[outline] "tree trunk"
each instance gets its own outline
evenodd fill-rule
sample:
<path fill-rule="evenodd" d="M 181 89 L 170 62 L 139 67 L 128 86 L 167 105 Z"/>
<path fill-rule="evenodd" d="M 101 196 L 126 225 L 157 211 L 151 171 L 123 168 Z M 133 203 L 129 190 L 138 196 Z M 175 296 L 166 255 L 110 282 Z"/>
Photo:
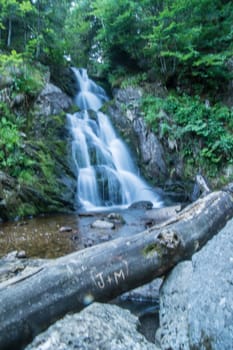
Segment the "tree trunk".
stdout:
<path fill-rule="evenodd" d="M 0 289 L 0 349 L 20 349 L 31 341 L 33 337 L 45 329 L 51 324 L 69 312 L 76 312 L 82 309 L 93 301 L 99 301 L 106 302 L 126 291 L 135 288 L 163 275 L 168 271 L 178 262 L 188 258 L 199 249 L 215 234 L 220 230 L 233 215 L 233 203 L 231 193 L 222 191 L 212 193 L 190 205 L 171 220 L 130 237 L 124 237 L 108 242 L 62 257 L 39 269 L 34 274 L 12 284 L 7 287 Z"/>
<path fill-rule="evenodd" d="M 12 30 L 12 19 L 10 16 L 8 23 L 8 32 L 7 45 L 8 49 L 11 45 Z"/>

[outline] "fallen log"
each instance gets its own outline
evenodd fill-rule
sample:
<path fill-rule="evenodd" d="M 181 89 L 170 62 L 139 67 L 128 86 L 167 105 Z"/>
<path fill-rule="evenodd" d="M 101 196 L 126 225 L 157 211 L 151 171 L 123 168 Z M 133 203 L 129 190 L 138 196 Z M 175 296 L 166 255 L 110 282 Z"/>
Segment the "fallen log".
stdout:
<path fill-rule="evenodd" d="M 163 275 L 180 261 L 188 258 L 199 249 L 215 234 L 220 230 L 233 215 L 233 204 L 232 195 L 228 192 L 221 191 L 211 193 L 205 197 L 193 203 L 167 222 L 130 237 L 121 238 L 92 247 L 60 258 L 40 268 L 34 273 L 5 287 L 0 290 L 0 349 L 22 349 L 39 333 L 67 313 L 79 311 L 89 304 L 94 301 L 106 302 L 126 291 L 135 288 Z"/>

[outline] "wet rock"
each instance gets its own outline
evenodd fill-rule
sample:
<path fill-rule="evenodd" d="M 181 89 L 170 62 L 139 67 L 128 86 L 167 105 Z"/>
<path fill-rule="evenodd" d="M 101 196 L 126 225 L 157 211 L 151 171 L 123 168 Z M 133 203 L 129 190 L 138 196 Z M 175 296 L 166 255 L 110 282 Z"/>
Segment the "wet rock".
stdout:
<path fill-rule="evenodd" d="M 72 227 L 68 226 L 62 226 L 61 228 L 60 226 L 59 232 L 63 233 L 66 232 L 72 232 L 73 228 L 72 230 Z"/>
<path fill-rule="evenodd" d="M 138 201 L 140 202 L 136 202 L 130 205 L 129 209 L 152 209 L 153 207 L 153 203 L 149 201 Z"/>
<path fill-rule="evenodd" d="M 233 237 L 232 233 L 233 229 L 233 220 L 232 218 L 222 230 L 197 253 L 193 255 L 192 261 L 180 263 L 171 273 L 167 278 L 161 290 L 160 303 L 160 322 L 161 328 L 159 332 L 162 349 L 172 348 L 173 350 L 184 349 L 198 349 L 227 350 L 232 348 L 233 340 L 233 301 L 232 297 L 233 293 Z"/>
<path fill-rule="evenodd" d="M 114 305 L 94 303 L 77 314 L 67 316 L 50 327 L 47 331 L 36 337 L 32 343 L 24 350 L 40 350 L 44 349 L 55 350 L 71 350 L 75 349 L 84 350 L 91 350 L 95 349 L 106 350 L 159 350 L 155 345 L 147 341 L 146 338 L 137 331 L 137 318 L 128 311 L 122 309 Z"/>
<path fill-rule="evenodd" d="M 114 223 L 104 220 L 97 220 L 91 224 L 92 229 L 93 228 L 102 229 L 114 229 L 115 227 Z"/>
<path fill-rule="evenodd" d="M 18 252 L 17 253 L 16 257 L 19 259 L 25 259 L 27 256 L 25 251 L 23 250 L 22 250 Z"/>
<path fill-rule="evenodd" d="M 100 238 L 100 242 L 106 242 L 110 240 L 112 238 L 111 235 L 105 234 L 107 235 L 102 235 Z"/>
<path fill-rule="evenodd" d="M 28 222 L 26 221 L 19 221 L 18 223 L 17 221 L 16 227 L 24 226 L 28 225 Z"/>
<path fill-rule="evenodd" d="M 84 242 L 84 247 L 87 248 L 92 246 L 96 243 L 95 242 L 93 239 L 89 239 Z"/>
<path fill-rule="evenodd" d="M 125 221 L 123 217 L 118 213 L 111 213 L 109 214 L 108 214 L 106 218 L 108 218 L 106 219 L 116 224 L 125 224 Z"/>

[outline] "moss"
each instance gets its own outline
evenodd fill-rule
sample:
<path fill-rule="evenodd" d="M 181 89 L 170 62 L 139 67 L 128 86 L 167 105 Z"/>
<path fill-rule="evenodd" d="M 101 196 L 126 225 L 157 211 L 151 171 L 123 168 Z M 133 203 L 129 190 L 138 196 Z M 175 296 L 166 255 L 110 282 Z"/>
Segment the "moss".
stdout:
<path fill-rule="evenodd" d="M 159 243 L 155 242 L 156 243 L 153 243 L 147 246 L 143 249 L 143 255 L 147 257 L 149 257 L 155 254 L 156 254 L 160 257 L 162 257 L 163 253 L 164 253 L 164 249 Z"/>

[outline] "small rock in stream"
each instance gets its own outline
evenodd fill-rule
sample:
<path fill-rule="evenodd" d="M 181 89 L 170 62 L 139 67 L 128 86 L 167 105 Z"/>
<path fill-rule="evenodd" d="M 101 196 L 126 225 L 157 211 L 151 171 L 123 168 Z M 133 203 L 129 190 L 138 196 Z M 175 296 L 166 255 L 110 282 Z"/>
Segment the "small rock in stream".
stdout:
<path fill-rule="evenodd" d="M 24 250 L 20 250 L 22 251 L 17 252 L 16 257 L 19 259 L 23 259 L 27 258 L 26 252 Z"/>
<path fill-rule="evenodd" d="M 114 223 L 103 220 L 97 220 L 91 224 L 92 229 L 93 228 L 104 229 L 114 229 L 115 227 Z"/>
<path fill-rule="evenodd" d="M 129 208 L 132 209 L 145 209 L 149 210 L 153 208 L 153 203 L 149 201 L 137 201 L 139 202 L 135 202 L 131 204 Z"/>
<path fill-rule="evenodd" d="M 72 232 L 72 227 L 68 226 L 62 226 L 61 228 L 60 226 L 59 232 L 63 233 L 66 232 Z"/>
<path fill-rule="evenodd" d="M 125 221 L 123 217 L 118 213 L 111 213 L 107 215 L 107 219 L 112 222 L 116 224 L 125 224 Z"/>

